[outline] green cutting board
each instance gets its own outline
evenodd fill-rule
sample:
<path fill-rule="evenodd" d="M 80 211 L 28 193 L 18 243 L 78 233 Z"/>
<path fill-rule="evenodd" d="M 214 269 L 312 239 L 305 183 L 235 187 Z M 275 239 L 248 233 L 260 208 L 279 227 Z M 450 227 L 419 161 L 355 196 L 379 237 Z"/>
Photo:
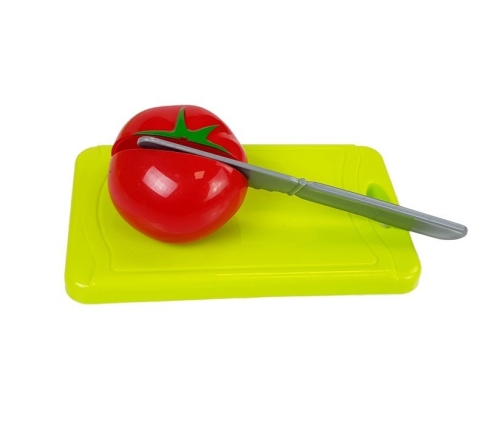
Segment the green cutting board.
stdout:
<path fill-rule="evenodd" d="M 83 303 L 92 303 L 277 296 L 402 293 L 411 291 L 417 285 L 420 274 L 420 263 L 409 233 L 365 218 L 282 194 L 249 189 L 244 203 L 236 215 L 216 233 L 197 242 L 185 244 L 170 244 L 157 241 L 141 234 L 126 223 L 114 208 L 108 192 L 107 177 L 111 146 L 97 146 L 85 150 L 76 158 L 65 274 L 66 289 L 71 298 Z M 382 157 L 372 148 L 350 145 L 245 145 L 249 163 L 313 181 L 324 183 L 392 202 L 398 203 Z"/>

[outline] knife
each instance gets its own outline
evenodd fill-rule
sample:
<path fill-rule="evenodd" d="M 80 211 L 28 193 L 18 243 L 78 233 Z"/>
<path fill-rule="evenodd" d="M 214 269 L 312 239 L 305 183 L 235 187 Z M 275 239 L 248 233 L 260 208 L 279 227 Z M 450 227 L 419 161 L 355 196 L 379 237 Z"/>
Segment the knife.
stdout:
<path fill-rule="evenodd" d="M 313 202 L 359 215 L 379 222 L 386 225 L 440 239 L 449 240 L 463 238 L 467 233 L 467 227 L 463 225 L 434 216 L 350 191 L 320 183 L 308 181 L 302 178 L 298 178 L 229 158 L 154 137 L 145 136 L 139 138 L 137 143 L 139 147 L 153 149 L 170 149 L 208 158 L 227 164 L 240 172 L 247 178 L 249 186 L 253 188 L 279 192 L 294 196 Z"/>

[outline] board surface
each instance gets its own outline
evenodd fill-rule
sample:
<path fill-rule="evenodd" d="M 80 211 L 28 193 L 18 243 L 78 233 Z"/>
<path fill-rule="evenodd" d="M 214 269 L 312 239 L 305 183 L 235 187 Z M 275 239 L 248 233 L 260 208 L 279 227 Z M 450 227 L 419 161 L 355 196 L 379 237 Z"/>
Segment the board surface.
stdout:
<path fill-rule="evenodd" d="M 115 210 L 108 193 L 107 177 L 111 146 L 97 146 L 85 150 L 76 158 L 65 274 L 66 289 L 71 298 L 83 303 L 94 303 L 222 298 L 309 295 L 404 293 L 416 288 L 420 274 L 420 263 L 408 232 L 384 226 L 368 219 L 278 193 L 249 189 L 244 204 L 233 218 L 216 233 L 197 242 L 185 244 L 166 244 L 147 237 L 130 227 Z M 397 199 L 381 156 L 371 148 L 351 145 L 244 145 L 249 163 L 313 181 L 324 183 L 396 203 Z"/>

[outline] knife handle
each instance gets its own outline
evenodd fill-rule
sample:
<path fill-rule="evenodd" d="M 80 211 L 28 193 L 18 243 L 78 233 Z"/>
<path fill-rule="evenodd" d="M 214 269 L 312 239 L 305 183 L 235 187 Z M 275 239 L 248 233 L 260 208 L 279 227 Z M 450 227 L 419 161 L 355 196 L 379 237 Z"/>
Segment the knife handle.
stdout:
<path fill-rule="evenodd" d="M 301 186 L 294 194 L 302 199 L 363 216 L 387 225 L 441 239 L 448 240 L 463 238 L 467 233 L 467 228 L 463 225 L 404 207 L 360 194 L 319 183 L 301 180 L 299 182 L 304 181 L 305 185 Z"/>

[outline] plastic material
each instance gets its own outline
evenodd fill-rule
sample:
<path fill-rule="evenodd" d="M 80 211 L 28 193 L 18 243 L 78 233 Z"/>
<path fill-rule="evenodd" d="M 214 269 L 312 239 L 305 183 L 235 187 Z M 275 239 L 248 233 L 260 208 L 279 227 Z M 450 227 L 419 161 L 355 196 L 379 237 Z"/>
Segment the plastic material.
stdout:
<path fill-rule="evenodd" d="M 246 161 L 245 151 L 228 127 L 220 118 L 201 107 L 187 105 L 183 106 L 165 106 L 148 109 L 137 114 L 123 127 L 113 147 L 109 173 L 109 189 L 112 201 L 119 212 L 129 224 L 143 233 L 158 240 L 174 243 L 187 242 L 200 239 L 216 231 L 230 219 L 240 207 L 246 194 L 247 180 L 242 174 L 226 164 L 189 154 L 140 149 L 137 145 L 138 136 L 155 136 L 171 139 L 187 148 L 204 148 L 209 155 L 219 154 L 225 160 Z"/>
<path fill-rule="evenodd" d="M 408 232 L 388 227 L 366 218 L 279 194 L 249 189 L 246 199 L 237 214 L 217 232 L 199 241 L 187 244 L 170 244 L 157 241 L 141 234 L 124 221 L 111 202 L 107 184 L 107 176 L 110 159 L 110 146 L 87 148 L 76 160 L 65 278 L 68 295 L 83 303 L 300 295 L 364 294 L 373 293 L 406 293 L 417 285 L 420 273 L 420 264 Z M 377 152 L 369 148 L 349 145 L 246 145 L 245 149 L 251 164 L 324 183 L 398 203 L 382 159 Z"/>
<path fill-rule="evenodd" d="M 291 196 L 295 195 L 306 200 L 367 217 L 391 226 L 441 239 L 452 240 L 464 237 L 467 233 L 467 228 L 463 225 L 371 197 L 327 185 L 301 179 L 257 166 L 217 155 L 208 152 L 152 137 L 140 137 L 138 141 L 138 147 L 154 149 L 170 149 L 211 159 L 233 167 L 244 175 L 252 188 L 285 193 Z"/>
<path fill-rule="evenodd" d="M 235 214 L 244 200 L 247 189 L 247 180 L 239 171 L 223 163 L 206 158 L 183 153 L 158 150 L 124 150 L 114 155 L 110 163 L 109 180 L 109 189 L 115 206 L 124 219 L 141 232 L 159 240 L 176 243 L 200 239 L 217 230 Z"/>
<path fill-rule="evenodd" d="M 217 116 L 211 112 L 201 107 L 190 105 L 176 105 L 174 106 L 163 106 L 152 108 L 142 111 L 129 120 L 120 132 L 112 149 L 112 154 L 129 149 L 138 149 L 137 140 L 139 136 L 144 135 L 163 137 L 175 142 L 182 143 L 187 146 L 206 150 L 212 153 L 226 156 L 237 160 L 246 161 L 246 154 L 235 136 L 227 125 Z"/>

